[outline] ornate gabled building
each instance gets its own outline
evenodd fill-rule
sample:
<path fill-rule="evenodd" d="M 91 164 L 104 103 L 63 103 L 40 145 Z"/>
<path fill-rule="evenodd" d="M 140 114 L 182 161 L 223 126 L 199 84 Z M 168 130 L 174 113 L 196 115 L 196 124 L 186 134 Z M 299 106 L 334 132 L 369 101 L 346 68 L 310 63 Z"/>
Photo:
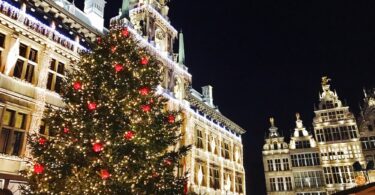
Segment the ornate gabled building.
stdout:
<path fill-rule="evenodd" d="M 267 194 L 272 195 L 280 195 L 282 194 L 287 195 L 291 195 L 295 194 L 293 190 L 293 174 L 291 170 L 291 165 L 290 152 L 288 144 L 284 141 L 284 137 L 279 135 L 278 128 L 275 126 L 273 118 L 270 118 L 271 127 L 269 129 L 269 133 L 265 140 L 265 143 L 263 147 L 263 162 L 265 173 L 266 186 L 267 190 Z"/>
<path fill-rule="evenodd" d="M 297 112 L 296 117 L 296 127 L 292 136 L 289 147 L 290 151 L 292 172 L 293 174 L 294 184 L 293 188 L 297 195 L 326 195 L 324 187 L 325 181 L 324 183 L 323 170 L 321 164 L 320 158 L 319 149 L 315 140 L 313 136 L 308 132 L 304 126 L 299 114 Z"/>
<path fill-rule="evenodd" d="M 370 90 L 368 91 L 364 91 L 364 101 L 362 106 L 361 109 L 360 117 L 358 119 L 358 126 L 360 135 L 360 139 L 362 144 L 362 148 L 365 158 L 366 162 L 372 161 L 370 160 L 375 161 L 375 92 L 374 90 Z"/>
<path fill-rule="evenodd" d="M 291 175 L 292 185 L 290 191 L 291 194 L 304 195 L 323 195 L 330 194 L 350 188 L 351 188 L 364 181 L 355 180 L 362 178 L 362 173 L 353 171 L 353 164 L 359 162 L 362 166 L 365 165 L 364 153 L 370 158 L 374 157 L 374 151 L 371 140 L 374 135 L 372 130 L 374 123 L 373 107 L 375 104 L 373 99 L 374 95 L 365 95 L 365 104 L 362 110 L 362 116 L 360 120 L 361 135 L 359 132 L 354 115 L 350 112 L 348 106 L 343 105 L 336 92 L 331 91 L 329 83 L 330 79 L 322 77 L 322 86 L 323 92 L 319 96 L 320 100 L 318 108 L 314 110 L 315 116 L 313 119 L 314 135 L 310 134 L 303 125 L 298 113 L 297 116 L 296 126 L 290 140 L 289 145 L 284 142 L 284 137 L 278 135 L 277 129 L 272 125 L 269 136 L 265 140 L 265 144 L 263 150 L 263 160 L 266 180 L 267 194 L 285 194 L 285 188 L 278 186 L 279 182 L 275 178 Z M 278 164 L 284 161 L 279 158 L 288 159 L 290 164 L 288 169 Z M 368 177 L 369 181 L 373 181 L 371 175 L 369 170 Z M 280 148 L 277 146 L 286 144 L 286 147 Z M 364 151 L 362 151 L 361 140 Z"/>
<path fill-rule="evenodd" d="M 356 185 L 354 179 L 355 177 L 352 165 L 357 161 L 364 165 L 364 159 L 360 142 L 358 129 L 354 115 L 349 111 L 349 107 L 342 104 L 336 92 L 331 91 L 329 83 L 330 79 L 323 77 L 322 80 L 322 86 L 323 92 L 320 96 L 320 101 L 318 109 L 315 110 L 315 116 L 313 120 L 314 131 L 320 152 L 322 165 L 324 174 L 327 192 L 331 193 L 353 187 Z"/>
<path fill-rule="evenodd" d="M 15 194 L 19 194 L 18 185 L 24 182 L 23 178 L 19 176 L 19 171 L 24 170 L 31 158 L 28 154 L 26 138 L 29 133 L 39 133 L 48 136 L 48 128 L 43 121 L 43 112 L 46 105 L 64 106 L 59 95 L 64 72 L 72 70 L 75 61 L 79 60 L 79 52 L 88 49 L 98 36 L 102 36 L 110 31 L 104 27 L 104 8 L 107 3 L 103 0 L 85 0 L 83 12 L 68 0 L 0 0 L 0 119 L 0 189 L 9 189 Z M 162 74 L 163 78 L 160 89 L 169 100 L 169 109 L 181 109 L 184 114 L 185 123 L 181 130 L 184 136 L 181 144 L 188 145 L 193 145 L 192 151 L 182 160 L 180 169 L 176 170 L 176 174 L 180 174 L 184 171 L 190 171 L 188 186 L 189 191 L 210 194 L 246 194 L 245 187 L 245 173 L 243 163 L 243 149 L 241 135 L 246 131 L 221 114 L 214 104 L 211 86 L 203 87 L 202 94 L 190 88 L 192 77 L 185 65 L 185 57 L 183 39 L 183 34 L 178 32 L 169 22 L 167 0 L 123 0 L 119 15 L 110 19 L 110 28 L 120 28 L 127 27 L 134 38 L 163 64 Z M 179 37 L 179 53 L 174 53 L 173 43 Z"/>

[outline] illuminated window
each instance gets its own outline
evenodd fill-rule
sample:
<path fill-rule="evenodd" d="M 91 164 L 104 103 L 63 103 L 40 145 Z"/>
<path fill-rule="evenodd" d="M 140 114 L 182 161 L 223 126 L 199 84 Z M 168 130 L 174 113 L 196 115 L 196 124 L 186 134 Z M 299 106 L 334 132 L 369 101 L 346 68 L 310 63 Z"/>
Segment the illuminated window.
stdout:
<path fill-rule="evenodd" d="M 278 189 L 276 190 L 280 191 L 284 191 L 284 184 L 283 179 L 284 178 L 281 177 L 277 178 L 277 185 Z"/>
<path fill-rule="evenodd" d="M 13 72 L 13 76 L 22 80 L 24 80 L 30 83 L 36 83 L 35 76 L 35 69 L 37 68 L 38 58 L 38 51 L 26 45 L 21 43 L 19 49 L 19 57 L 14 67 Z"/>
<path fill-rule="evenodd" d="M 198 128 L 196 128 L 196 139 L 195 146 L 198 148 L 204 149 L 203 140 L 203 134 L 202 129 Z"/>
<path fill-rule="evenodd" d="M 230 159 L 230 147 L 228 143 L 224 141 L 222 143 L 222 157 L 224 157 L 226 159 Z"/>
<path fill-rule="evenodd" d="M 210 180 L 210 187 L 216 189 L 220 189 L 220 177 L 219 170 L 216 166 L 212 165 L 211 164 L 210 171 L 210 176 L 209 174 Z"/>
<path fill-rule="evenodd" d="M 199 175 L 200 169 L 202 174 L 201 186 L 206 186 L 206 163 L 202 161 L 196 161 L 195 164 L 195 180 L 196 184 L 199 184 Z"/>
<path fill-rule="evenodd" d="M 48 75 L 47 85 L 46 88 L 50 90 L 57 92 L 55 93 L 59 93 L 61 92 L 62 82 L 64 78 L 65 65 L 63 63 L 59 62 L 54 59 L 52 59 L 50 65 Z"/>
<path fill-rule="evenodd" d="M 243 193 L 243 181 L 242 177 L 244 177 L 238 173 L 236 175 L 236 192 L 241 193 Z"/>
<path fill-rule="evenodd" d="M 0 135 L 1 135 L 0 140 L 0 152 L 5 154 L 18 156 L 21 155 L 23 146 L 25 139 L 25 135 L 27 123 L 27 114 L 8 109 L 6 109 L 3 114 L 2 119 L 2 127 Z"/>
<path fill-rule="evenodd" d="M 276 189 L 276 178 L 270 178 L 270 181 L 271 191 L 276 191 L 277 187 Z"/>
<path fill-rule="evenodd" d="M 282 159 L 283 161 L 283 170 L 289 170 L 289 162 L 287 158 Z"/>
<path fill-rule="evenodd" d="M 325 167 L 323 168 L 326 180 L 326 184 L 332 184 L 337 183 L 335 184 L 353 183 L 354 181 L 354 177 L 353 170 L 352 166 L 335 166 L 333 167 Z"/>
<path fill-rule="evenodd" d="M 276 172 L 277 171 L 281 171 L 282 170 L 281 167 L 281 160 L 279 159 L 275 159 Z"/>
<path fill-rule="evenodd" d="M 39 132 L 40 134 L 45 135 L 49 135 L 49 131 L 48 124 L 47 126 L 44 120 L 42 120 L 40 125 Z"/>
<path fill-rule="evenodd" d="M 268 167 L 268 171 L 275 171 L 274 167 L 273 160 L 267 160 Z"/>

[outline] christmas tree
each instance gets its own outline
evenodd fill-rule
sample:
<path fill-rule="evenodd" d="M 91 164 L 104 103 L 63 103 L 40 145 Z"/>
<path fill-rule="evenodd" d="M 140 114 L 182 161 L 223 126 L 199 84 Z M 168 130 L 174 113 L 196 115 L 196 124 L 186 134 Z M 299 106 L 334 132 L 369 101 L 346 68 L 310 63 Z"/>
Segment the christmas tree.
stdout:
<path fill-rule="evenodd" d="M 182 112 L 167 110 L 167 100 L 157 88 L 161 82 L 161 63 L 144 49 L 140 47 L 126 28 L 112 30 L 106 37 L 98 38 L 97 43 L 90 52 L 83 53 L 78 63 L 74 66 L 74 70 L 68 73 L 64 86 L 62 98 L 66 106 L 62 108 L 56 108 L 50 107 L 47 111 L 44 119 L 49 128 L 49 136 L 34 134 L 30 136 L 29 142 L 32 158 L 32 166 L 24 174 L 28 179 L 28 185 L 23 189 L 26 194 L 99 194 L 107 195 L 138 194 L 183 194 L 186 180 L 186 174 L 178 176 L 176 174 L 180 159 L 185 155 L 189 147 L 176 147 L 181 137 L 180 130 L 182 119 Z"/>

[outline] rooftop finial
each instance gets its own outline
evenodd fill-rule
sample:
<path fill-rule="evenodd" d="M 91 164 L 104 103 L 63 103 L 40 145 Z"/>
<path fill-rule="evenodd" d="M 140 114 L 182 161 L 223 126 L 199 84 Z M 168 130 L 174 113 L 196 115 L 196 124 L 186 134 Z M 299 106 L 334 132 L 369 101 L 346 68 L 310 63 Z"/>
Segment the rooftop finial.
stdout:
<path fill-rule="evenodd" d="M 275 127 L 274 122 L 274 118 L 272 117 L 270 117 L 269 122 L 270 120 L 271 127 Z"/>
<path fill-rule="evenodd" d="M 182 29 L 179 34 L 179 47 L 178 62 L 180 64 L 185 64 L 185 52 L 184 43 L 184 39 L 182 31 Z"/>
<path fill-rule="evenodd" d="M 300 115 L 297 111 L 296 115 L 296 119 L 299 120 L 300 120 Z"/>
<path fill-rule="evenodd" d="M 326 76 L 323 76 L 322 79 L 322 84 L 323 86 L 328 85 L 330 84 L 328 83 L 332 80 Z"/>

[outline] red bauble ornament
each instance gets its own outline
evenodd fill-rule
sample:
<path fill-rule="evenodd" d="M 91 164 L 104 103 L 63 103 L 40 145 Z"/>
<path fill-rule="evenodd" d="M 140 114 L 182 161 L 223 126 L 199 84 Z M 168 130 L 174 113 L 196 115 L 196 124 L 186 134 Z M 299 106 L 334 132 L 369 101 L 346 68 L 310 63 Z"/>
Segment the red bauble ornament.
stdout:
<path fill-rule="evenodd" d="M 135 132 L 131 131 L 127 131 L 124 133 L 124 137 L 126 140 L 130 140 L 134 138 Z"/>
<path fill-rule="evenodd" d="M 150 91 L 150 88 L 148 87 L 143 87 L 139 89 L 139 93 L 144 96 L 148 95 Z"/>
<path fill-rule="evenodd" d="M 97 43 L 100 44 L 101 44 L 102 38 L 101 37 L 97 37 Z"/>
<path fill-rule="evenodd" d="M 173 115 L 169 115 L 168 118 L 168 122 L 170 123 L 174 123 L 175 121 L 175 116 Z"/>
<path fill-rule="evenodd" d="M 101 178 L 104 180 L 108 179 L 111 175 L 110 175 L 109 171 L 105 169 L 101 169 L 100 172 Z"/>
<path fill-rule="evenodd" d="M 153 172 L 152 177 L 155 178 L 159 176 L 160 175 L 156 172 Z"/>
<path fill-rule="evenodd" d="M 121 34 L 122 32 L 122 36 L 127 37 L 129 36 L 129 32 L 127 28 L 123 28 L 125 29 L 122 29 Z"/>
<path fill-rule="evenodd" d="M 97 104 L 94 102 L 88 102 L 88 106 L 87 104 L 89 110 L 92 111 L 96 109 L 97 108 Z"/>
<path fill-rule="evenodd" d="M 38 141 L 40 145 L 44 145 L 45 144 L 47 140 L 43 137 L 40 137 Z"/>
<path fill-rule="evenodd" d="M 41 164 L 38 163 L 34 164 L 34 172 L 37 174 L 42 174 L 44 171 L 44 166 Z"/>
<path fill-rule="evenodd" d="M 142 111 L 147 112 L 149 112 L 151 109 L 150 105 L 142 105 L 141 107 Z"/>
<path fill-rule="evenodd" d="M 76 90 L 80 90 L 82 87 L 81 83 L 77 81 L 73 83 L 73 88 Z"/>
<path fill-rule="evenodd" d="M 95 143 L 92 148 L 94 152 L 98 153 L 102 151 L 104 147 L 102 143 Z"/>
<path fill-rule="evenodd" d="M 65 133 L 69 133 L 70 132 L 69 128 L 65 127 L 64 126 L 63 132 Z"/>
<path fill-rule="evenodd" d="M 170 159 L 165 159 L 164 162 L 165 165 L 172 165 L 172 160 Z"/>
<path fill-rule="evenodd" d="M 124 68 L 122 64 L 115 64 L 115 66 L 114 67 L 116 72 L 119 72 L 123 70 L 123 68 Z"/>
<path fill-rule="evenodd" d="M 117 48 L 116 46 L 112 46 L 111 49 L 112 54 L 113 53 L 116 52 Z"/>
<path fill-rule="evenodd" d="M 148 63 L 148 58 L 146 57 L 142 57 L 141 60 L 141 64 L 143 65 L 147 65 Z"/>

